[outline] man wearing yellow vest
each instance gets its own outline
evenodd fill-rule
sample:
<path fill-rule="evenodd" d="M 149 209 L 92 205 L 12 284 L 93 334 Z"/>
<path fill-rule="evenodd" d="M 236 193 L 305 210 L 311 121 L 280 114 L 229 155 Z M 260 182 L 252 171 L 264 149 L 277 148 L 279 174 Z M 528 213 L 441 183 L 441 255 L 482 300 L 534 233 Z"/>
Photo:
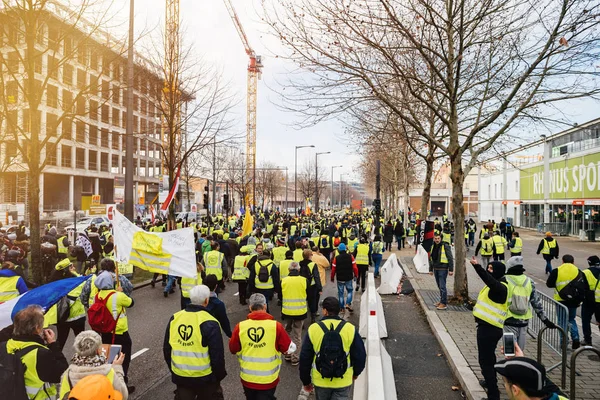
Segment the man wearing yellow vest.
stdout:
<path fill-rule="evenodd" d="M 571 336 L 573 350 L 580 348 L 580 341 L 578 327 L 576 322 L 577 310 L 583 299 L 575 298 L 563 298 L 560 293 L 563 289 L 568 290 L 571 285 L 575 285 L 579 279 L 583 274 L 574 263 L 574 256 L 565 253 L 562 258 L 563 264 L 556 269 L 552 270 L 546 282 L 547 287 L 555 289 L 554 299 L 568 308 L 568 316 L 563 312 L 558 311 L 558 321 L 559 325 L 565 327 L 567 323 L 566 319 L 568 319 L 568 325 Z M 583 279 L 586 284 L 587 287 L 587 281 Z"/>
<path fill-rule="evenodd" d="M 285 254 L 285 259 L 280 262 L 279 267 L 280 280 L 283 280 L 285 277 L 289 275 L 289 267 L 292 262 L 294 262 L 293 257 L 293 253 L 291 250 L 287 250 Z"/>
<path fill-rule="evenodd" d="M 236 325 L 229 343 L 229 349 L 231 353 L 237 355 L 240 365 L 240 377 L 244 392 L 247 400 L 274 400 L 277 386 L 279 382 L 279 374 L 281 366 L 281 354 L 291 354 L 295 352 L 296 346 L 290 338 L 282 324 L 276 321 L 267 311 L 267 299 L 262 293 L 256 293 L 249 297 L 249 306 L 250 312 L 247 319 Z"/>
<path fill-rule="evenodd" d="M 448 275 L 452 276 L 454 268 L 454 261 L 450 244 L 443 241 L 439 233 L 434 235 L 434 242 L 429 255 L 429 274 L 434 276 L 438 287 L 440 291 L 440 301 L 434 305 L 439 310 L 447 310 L 447 293 L 446 282 Z"/>
<path fill-rule="evenodd" d="M 483 238 L 479 241 L 477 246 L 475 250 L 475 257 L 480 253 L 481 255 L 482 265 L 486 266 L 489 264 L 492 257 L 494 253 L 494 245 L 492 240 L 489 234 L 486 230 Z"/>
<path fill-rule="evenodd" d="M 594 255 L 587 258 L 589 268 L 583 271 L 585 275 L 589 288 L 586 299 L 582 305 L 581 313 L 582 323 L 582 327 L 584 338 L 582 345 L 592 346 L 591 320 L 593 315 L 595 315 L 596 322 L 600 324 L 600 258 Z"/>
<path fill-rule="evenodd" d="M 484 381 L 479 382 L 487 388 L 488 400 L 500 400 L 500 395 L 497 383 L 496 373 L 494 369 L 496 362 L 496 347 L 503 335 L 503 328 L 508 312 L 508 285 L 504 277 L 505 271 L 505 265 L 498 261 L 493 261 L 484 268 L 477 261 L 474 255 L 470 261 L 479 276 L 486 285 L 479 293 L 473 312 L 477 326 L 477 337 L 478 359 Z"/>
<path fill-rule="evenodd" d="M 494 261 L 504 261 L 505 257 L 505 253 L 508 243 L 506 239 L 500 235 L 499 231 L 495 231 L 491 238 L 493 242 L 494 246 L 494 252 L 493 257 Z"/>
<path fill-rule="evenodd" d="M 310 280 L 310 284 L 308 294 L 308 304 L 311 315 L 311 320 L 314 322 L 318 316 L 318 309 L 319 299 L 323 289 L 320 278 L 319 270 L 315 262 L 312 261 L 313 252 L 307 248 L 303 253 L 303 259 L 300 263 L 300 275 Z"/>
<path fill-rule="evenodd" d="M 291 337 L 296 346 L 296 350 L 293 354 L 285 356 L 286 361 L 291 361 L 292 366 L 297 366 L 299 363 L 299 359 L 302 331 L 305 320 L 308 312 L 307 297 L 308 286 L 310 285 L 310 281 L 304 277 L 300 276 L 300 267 L 297 262 L 293 261 L 289 264 L 289 275 L 282 280 L 282 299 L 282 317 L 286 322 L 286 331 Z"/>
<path fill-rule="evenodd" d="M 192 278 L 186 277 L 182 277 L 180 287 L 181 291 L 181 295 L 180 304 L 182 310 L 185 309 L 188 304 L 190 304 L 190 300 L 189 291 L 194 287 L 203 284 L 203 278 L 205 277 L 204 270 L 201 264 L 197 262 L 197 272 L 196 277 Z"/>
<path fill-rule="evenodd" d="M 328 297 L 323 300 L 323 318 L 310 326 L 303 342 L 300 357 L 300 378 L 306 392 L 310 392 L 314 389 L 317 400 L 350 400 L 350 391 L 353 381 L 363 372 L 366 361 L 366 351 L 357 329 L 350 323 L 342 320 L 339 316 L 340 306 L 338 299 L 334 297 Z M 337 344 L 341 342 L 342 348 Z"/>
<path fill-rule="evenodd" d="M 54 333 L 51 329 L 43 329 L 44 319 L 43 309 L 36 305 L 31 305 L 15 314 L 13 321 L 14 325 L 12 338 L 2 345 L 0 351 L 10 354 L 16 354 L 26 369 L 24 373 L 25 390 L 29 400 L 39 400 L 54 399 L 57 394 L 57 385 L 60 381 L 62 373 L 68 368 L 68 363 L 61 351 L 56 340 Z M 3 388 L 3 397 L 9 388 Z"/>
<path fill-rule="evenodd" d="M 250 275 L 250 271 L 247 267 L 247 264 L 250 258 L 248 254 L 248 250 L 247 246 L 242 246 L 240 249 L 240 254 L 235 257 L 234 262 L 234 268 L 232 276 L 232 281 L 238 284 L 238 293 L 239 303 L 242 305 L 246 305 L 247 293 L 247 282 Z"/>
<path fill-rule="evenodd" d="M 225 368 L 224 349 L 219 323 L 206 309 L 209 302 L 210 294 L 209 288 L 203 285 L 193 287 L 190 291 L 190 304 L 183 310 L 176 313 L 172 316 L 166 329 L 163 347 L 164 358 L 172 375 L 172 382 L 177 385 L 177 399 L 182 400 L 211 399 L 220 400 L 224 398 L 220 382 L 226 377 L 227 373 Z"/>
<path fill-rule="evenodd" d="M 271 259 L 271 255 L 269 250 L 263 250 L 262 254 L 257 257 L 252 265 L 249 263 L 250 274 L 248 280 L 248 293 L 262 293 L 270 302 L 275 293 L 280 294 L 281 292 L 281 280 L 279 276 L 279 270 L 275 265 Z M 266 311 L 269 311 L 268 306 Z"/>
<path fill-rule="evenodd" d="M 28 291 L 25 281 L 21 276 L 14 271 L 14 264 L 10 262 L 4 262 L 0 271 L 0 304 L 17 297 L 22 294 Z"/>
<path fill-rule="evenodd" d="M 546 232 L 545 237 L 540 242 L 536 253 L 538 256 L 541 252 L 543 258 L 546 262 L 545 271 L 546 274 L 550 274 L 552 271 L 552 267 L 551 263 L 552 259 L 558 259 L 559 255 L 559 247 L 557 242 L 552 236 L 552 232 Z"/>
<path fill-rule="evenodd" d="M 278 267 L 280 266 L 280 262 L 286 258 L 286 253 L 288 249 L 285 245 L 285 241 L 281 238 L 280 238 L 276 240 L 276 247 L 272 249 L 273 256 L 273 260 L 276 266 Z"/>
<path fill-rule="evenodd" d="M 298 262 L 302 261 L 303 257 L 303 245 L 301 241 L 297 241 L 295 244 L 295 248 L 293 252 L 293 260 L 297 262 Z"/>
<path fill-rule="evenodd" d="M 521 256 L 522 254 L 523 242 L 518 232 L 514 232 L 513 235 L 514 236 L 511 240 L 509 244 L 510 251 L 511 253 L 511 257 L 517 256 Z"/>
<path fill-rule="evenodd" d="M 219 283 L 219 288 L 223 288 L 223 271 L 227 269 L 227 265 L 224 254 L 219 251 L 220 247 L 218 241 L 211 241 L 211 251 L 207 252 L 203 257 L 203 264 L 206 275 L 212 274 L 216 276 Z"/>

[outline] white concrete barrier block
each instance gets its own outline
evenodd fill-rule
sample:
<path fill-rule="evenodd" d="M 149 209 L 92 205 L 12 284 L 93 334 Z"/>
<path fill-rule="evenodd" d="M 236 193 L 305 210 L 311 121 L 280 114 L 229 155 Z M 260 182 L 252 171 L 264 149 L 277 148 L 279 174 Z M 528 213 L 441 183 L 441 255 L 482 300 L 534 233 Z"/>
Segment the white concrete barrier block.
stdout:
<path fill-rule="evenodd" d="M 368 313 L 369 315 L 368 307 L 367 292 L 364 292 L 361 297 L 360 309 L 359 322 L 359 334 L 364 340 L 367 336 L 368 326 Z"/>
<path fill-rule="evenodd" d="M 402 278 L 403 274 L 402 268 L 399 265 L 396 255 L 393 252 L 380 269 L 381 279 L 381 284 L 377 290 L 379 294 L 396 294 L 398 291 L 398 287 Z"/>
<path fill-rule="evenodd" d="M 429 267 L 428 254 L 426 250 L 424 249 L 422 245 L 418 245 L 416 254 L 413 258 L 413 262 L 418 273 L 429 274 Z"/>
<path fill-rule="evenodd" d="M 391 356 L 389 354 L 381 342 L 381 356 L 383 372 L 383 380 L 385 400 L 397 400 L 397 394 Z"/>
<path fill-rule="evenodd" d="M 379 330 L 379 337 L 380 339 L 385 338 L 388 336 L 387 329 L 381 296 L 377 293 L 376 292 L 377 302 L 377 311 L 376 311 Z"/>

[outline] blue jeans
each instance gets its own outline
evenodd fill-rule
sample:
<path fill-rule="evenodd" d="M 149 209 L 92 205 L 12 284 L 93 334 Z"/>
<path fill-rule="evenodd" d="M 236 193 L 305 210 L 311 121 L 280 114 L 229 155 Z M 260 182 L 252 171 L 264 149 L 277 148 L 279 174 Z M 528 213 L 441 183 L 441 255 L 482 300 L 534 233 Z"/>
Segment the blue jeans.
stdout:
<path fill-rule="evenodd" d="M 397 249 L 400 250 L 402 249 L 400 248 L 404 248 L 404 237 L 399 235 L 395 235 L 395 237 L 397 244 Z"/>
<path fill-rule="evenodd" d="M 546 260 L 545 272 L 549 274 L 550 272 L 551 274 L 552 270 L 551 259 L 550 258 Z"/>
<path fill-rule="evenodd" d="M 473 246 L 475 241 L 475 233 L 473 232 L 469 232 L 468 235 L 468 244 L 469 246 Z"/>
<path fill-rule="evenodd" d="M 447 304 L 447 295 L 446 282 L 448 274 L 448 270 L 446 268 L 445 270 L 442 269 L 438 270 L 433 270 L 436 283 L 440 291 L 440 303 L 441 303 L 445 305 Z"/>
<path fill-rule="evenodd" d="M 346 304 L 351 306 L 353 298 L 353 281 L 352 280 L 348 281 L 338 281 L 337 283 L 338 293 L 338 297 L 341 309 L 343 309 Z M 344 293 L 345 288 L 347 292 L 347 300 L 345 300 Z"/>
<path fill-rule="evenodd" d="M 576 323 L 577 309 L 579 307 L 568 307 L 568 329 L 570 333 L 572 341 L 579 341 L 579 333 L 578 328 Z M 558 325 L 564 328 L 567 324 L 564 317 L 566 317 L 564 312 L 560 312 L 563 308 L 557 308 Z"/>
<path fill-rule="evenodd" d="M 169 293 L 172 289 L 174 282 L 175 284 L 176 278 L 175 276 L 167 275 L 167 284 L 164 289 L 164 292 Z"/>
<path fill-rule="evenodd" d="M 350 400 L 350 390 L 351 386 L 340 388 L 327 388 L 319 387 L 315 386 L 315 396 L 316 400 Z"/>
<path fill-rule="evenodd" d="M 374 263 L 374 275 L 377 276 L 379 275 L 379 269 L 382 259 L 382 254 L 372 254 L 372 258 Z"/>

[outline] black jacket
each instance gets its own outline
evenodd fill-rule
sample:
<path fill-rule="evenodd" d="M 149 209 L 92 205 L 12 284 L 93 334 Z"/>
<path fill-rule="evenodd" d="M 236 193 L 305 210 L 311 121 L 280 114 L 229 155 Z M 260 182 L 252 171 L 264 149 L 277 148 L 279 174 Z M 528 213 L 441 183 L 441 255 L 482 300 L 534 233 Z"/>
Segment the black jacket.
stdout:
<path fill-rule="evenodd" d="M 490 300 L 496 303 L 502 304 L 506 302 L 508 294 L 508 289 L 506 285 L 501 282 L 507 283 L 504 276 L 505 270 L 504 264 L 500 262 L 493 262 L 491 263 L 494 267 L 494 273 L 492 274 L 478 264 L 473 265 L 477 274 L 490 289 L 488 293 L 488 296 Z M 477 323 L 486 324 L 488 323 L 477 318 L 475 318 Z"/>
<path fill-rule="evenodd" d="M 306 334 L 303 341 L 301 349 L 299 370 L 300 368 L 300 378 L 304 386 L 311 384 L 311 371 L 316 352 L 310 339 L 308 334 Z M 355 329 L 355 334 L 350 349 L 350 364 L 353 368 L 353 376 L 359 376 L 364 370 L 366 362 L 366 352 L 364 343 L 359 334 L 357 329 Z M 322 318 L 323 322 L 329 319 L 341 319 L 337 316 L 327 316 Z"/>
<path fill-rule="evenodd" d="M 345 252 L 341 252 L 335 259 L 335 267 L 336 277 L 339 282 L 343 282 L 352 281 L 354 277 L 352 255 Z"/>
<path fill-rule="evenodd" d="M 51 344 L 45 344 L 41 337 L 36 335 L 23 335 L 11 338 L 16 341 L 29 342 L 34 342 L 47 347 L 47 349 L 43 348 L 38 348 L 37 355 L 36 368 L 38 377 L 44 382 L 53 383 L 55 384 L 60 382 L 62 375 L 69 365 L 60 348 L 59 342 L 57 341 Z M 6 346 L 5 342 L 2 346 Z"/>
<path fill-rule="evenodd" d="M 540 254 L 544 247 L 544 241 L 547 240 L 550 244 L 550 242 L 555 241 L 556 243 L 556 247 L 550 249 L 550 253 L 549 255 L 543 254 L 543 258 L 547 260 L 548 259 L 558 258 L 559 256 L 559 247 L 558 242 L 556 242 L 554 238 L 550 237 L 551 238 L 543 238 L 540 242 L 537 249 L 536 254 Z"/>
<path fill-rule="evenodd" d="M 310 270 L 308 266 L 313 261 L 307 260 L 303 260 L 299 262 L 300 268 L 300 275 L 312 281 L 314 279 L 315 283 L 314 287 L 316 287 L 317 291 L 320 292 L 322 291 L 322 285 L 319 270 L 317 265 L 314 266 L 311 276 Z"/>
<path fill-rule="evenodd" d="M 172 381 L 174 384 L 192 388 L 197 388 L 209 383 L 218 382 L 224 379 L 227 374 L 225 367 L 223 339 L 222 340 L 221 329 L 218 322 L 212 321 L 206 321 L 199 326 L 202 337 L 202 345 L 208 347 L 210 362 L 212 373 L 208 376 L 196 378 L 182 377 L 172 373 Z M 171 346 L 169 342 L 170 338 L 170 325 L 173 320 L 172 316 L 167 325 L 163 346 L 163 355 L 169 369 L 171 371 Z M 194 312 L 207 311 L 204 307 L 190 304 L 184 309 L 188 312 Z M 189 351 L 195 351 L 192 347 Z"/>
<path fill-rule="evenodd" d="M 404 227 L 403 223 L 397 222 L 394 228 L 394 235 L 396 236 L 403 237 L 404 235 Z"/>

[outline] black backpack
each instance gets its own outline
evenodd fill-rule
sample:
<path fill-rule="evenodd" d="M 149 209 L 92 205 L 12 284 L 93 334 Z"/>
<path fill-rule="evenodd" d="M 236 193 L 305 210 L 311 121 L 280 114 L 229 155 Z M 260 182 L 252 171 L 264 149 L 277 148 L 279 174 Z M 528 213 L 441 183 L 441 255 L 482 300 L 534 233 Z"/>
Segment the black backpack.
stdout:
<path fill-rule="evenodd" d="M 9 354 L 6 346 L 6 342 L 0 343 L 0 387 L 2 387 L 3 394 L 2 398 L 6 400 L 28 400 L 28 396 L 25 387 L 24 375 L 27 367 L 22 363 L 21 358 L 31 351 L 39 347 L 35 345 L 29 346 L 23 349 L 19 350 L 13 354 Z"/>
<path fill-rule="evenodd" d="M 564 287 L 558 292 L 559 295 L 564 302 L 570 307 L 577 307 L 585 300 L 586 294 L 589 290 L 589 286 L 586 279 L 584 274 L 579 270 L 577 277 L 571 281 Z"/>
<path fill-rule="evenodd" d="M 341 321 L 335 329 L 330 325 L 329 330 L 322 321 L 317 322 L 324 333 L 320 349 L 316 356 L 315 364 L 317 371 L 321 374 L 323 378 L 342 378 L 347 370 L 348 366 L 347 354 L 344 350 L 343 343 L 340 333 L 346 321 Z"/>
<path fill-rule="evenodd" d="M 260 282 L 265 283 L 269 281 L 269 276 L 270 276 L 269 272 L 268 267 L 267 265 L 263 265 L 260 261 L 257 261 L 259 265 L 260 268 L 258 274 L 258 278 Z"/>

